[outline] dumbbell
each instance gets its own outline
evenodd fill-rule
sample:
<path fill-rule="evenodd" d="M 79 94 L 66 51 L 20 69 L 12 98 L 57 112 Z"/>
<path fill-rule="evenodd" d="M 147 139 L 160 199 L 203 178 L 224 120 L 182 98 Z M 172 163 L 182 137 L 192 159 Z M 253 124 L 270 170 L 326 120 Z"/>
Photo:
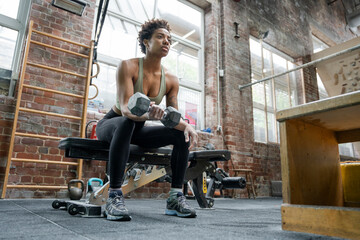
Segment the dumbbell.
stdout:
<path fill-rule="evenodd" d="M 150 99 L 145 95 L 139 92 L 136 92 L 135 94 L 131 96 L 128 102 L 128 108 L 132 114 L 136 115 L 137 116 L 141 116 L 150 110 Z M 164 114 L 161 120 L 160 120 L 165 127 L 173 128 L 180 123 L 181 113 L 179 112 L 174 108 L 170 106 L 165 109 Z"/>

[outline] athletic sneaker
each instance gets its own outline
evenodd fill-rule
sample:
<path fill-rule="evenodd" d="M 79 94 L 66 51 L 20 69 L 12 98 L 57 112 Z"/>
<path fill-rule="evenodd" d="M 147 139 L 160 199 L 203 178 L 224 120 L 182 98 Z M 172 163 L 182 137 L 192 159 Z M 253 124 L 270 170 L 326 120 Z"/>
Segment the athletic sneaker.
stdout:
<path fill-rule="evenodd" d="M 124 198 L 122 192 L 120 191 L 116 191 L 114 192 L 110 192 L 106 203 L 104 215 L 106 216 L 108 220 L 123 221 L 129 221 L 131 220 L 131 216 L 129 215 L 128 211 L 125 206 L 124 202 Z"/>
<path fill-rule="evenodd" d="M 187 202 L 186 203 L 186 199 L 182 192 L 178 192 L 176 198 L 170 199 L 169 197 L 167 200 L 167 204 L 165 212 L 166 215 L 170 215 L 175 216 L 187 218 L 192 218 L 196 217 L 196 214 L 195 209 L 191 208 Z"/>

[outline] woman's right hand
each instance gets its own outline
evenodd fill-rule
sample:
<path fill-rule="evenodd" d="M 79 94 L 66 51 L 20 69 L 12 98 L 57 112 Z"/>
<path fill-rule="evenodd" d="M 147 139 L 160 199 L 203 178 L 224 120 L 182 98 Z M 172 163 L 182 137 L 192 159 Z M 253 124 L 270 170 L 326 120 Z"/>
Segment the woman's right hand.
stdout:
<path fill-rule="evenodd" d="M 155 102 L 151 102 L 150 105 L 150 109 L 148 113 L 147 113 L 148 115 L 148 119 L 151 120 L 161 120 L 164 114 L 164 109 L 163 109 L 158 105 L 155 104 Z"/>

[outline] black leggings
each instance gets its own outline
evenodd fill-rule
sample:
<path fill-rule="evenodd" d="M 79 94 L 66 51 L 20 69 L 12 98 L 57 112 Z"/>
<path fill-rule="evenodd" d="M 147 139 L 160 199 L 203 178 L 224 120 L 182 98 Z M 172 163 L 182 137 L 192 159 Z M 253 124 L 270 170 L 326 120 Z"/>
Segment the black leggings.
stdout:
<path fill-rule="evenodd" d="M 144 122 L 136 122 L 126 117 L 120 116 L 111 109 L 98 123 L 96 129 L 96 133 L 99 140 L 110 142 L 109 162 L 110 178 L 110 188 L 117 188 L 121 187 L 126 166 L 130 152 L 130 144 L 134 144 L 146 148 L 156 148 L 168 145 L 173 145 L 173 150 L 171 156 L 171 160 L 172 180 L 171 187 L 178 188 L 182 188 L 184 177 L 188 162 L 189 147 L 189 143 L 185 142 L 185 138 L 183 132 L 175 129 L 171 129 L 164 126 L 144 126 Z"/>

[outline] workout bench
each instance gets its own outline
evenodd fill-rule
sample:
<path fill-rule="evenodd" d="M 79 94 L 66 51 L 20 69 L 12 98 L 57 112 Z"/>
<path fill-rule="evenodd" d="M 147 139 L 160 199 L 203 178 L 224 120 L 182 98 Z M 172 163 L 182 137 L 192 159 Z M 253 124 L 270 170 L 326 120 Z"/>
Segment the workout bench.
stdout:
<path fill-rule="evenodd" d="M 229 150 L 201 150 L 199 151 L 193 151 L 189 153 L 189 166 L 186 172 L 185 181 L 193 180 L 193 192 L 198 203 L 201 208 L 211 208 L 214 203 L 213 197 L 216 189 L 245 188 L 246 184 L 246 180 L 241 177 L 230 177 L 221 169 L 216 167 L 215 161 L 228 161 L 232 155 Z M 145 149 L 135 145 L 130 145 L 130 155 L 122 188 L 124 195 L 148 183 L 171 175 L 170 160 L 172 149 L 166 147 L 154 149 Z M 108 161 L 109 149 L 109 143 L 98 140 L 69 137 L 61 140 L 59 144 L 59 148 L 65 150 L 65 157 L 70 158 L 81 158 L 87 160 L 97 160 Z M 55 200 L 53 204 L 54 209 L 64 205 L 72 215 L 79 214 L 87 216 L 94 215 L 102 215 L 100 206 L 104 205 L 108 196 L 109 181 L 98 190 L 92 193 L 86 202 L 74 201 L 63 202 Z"/>

